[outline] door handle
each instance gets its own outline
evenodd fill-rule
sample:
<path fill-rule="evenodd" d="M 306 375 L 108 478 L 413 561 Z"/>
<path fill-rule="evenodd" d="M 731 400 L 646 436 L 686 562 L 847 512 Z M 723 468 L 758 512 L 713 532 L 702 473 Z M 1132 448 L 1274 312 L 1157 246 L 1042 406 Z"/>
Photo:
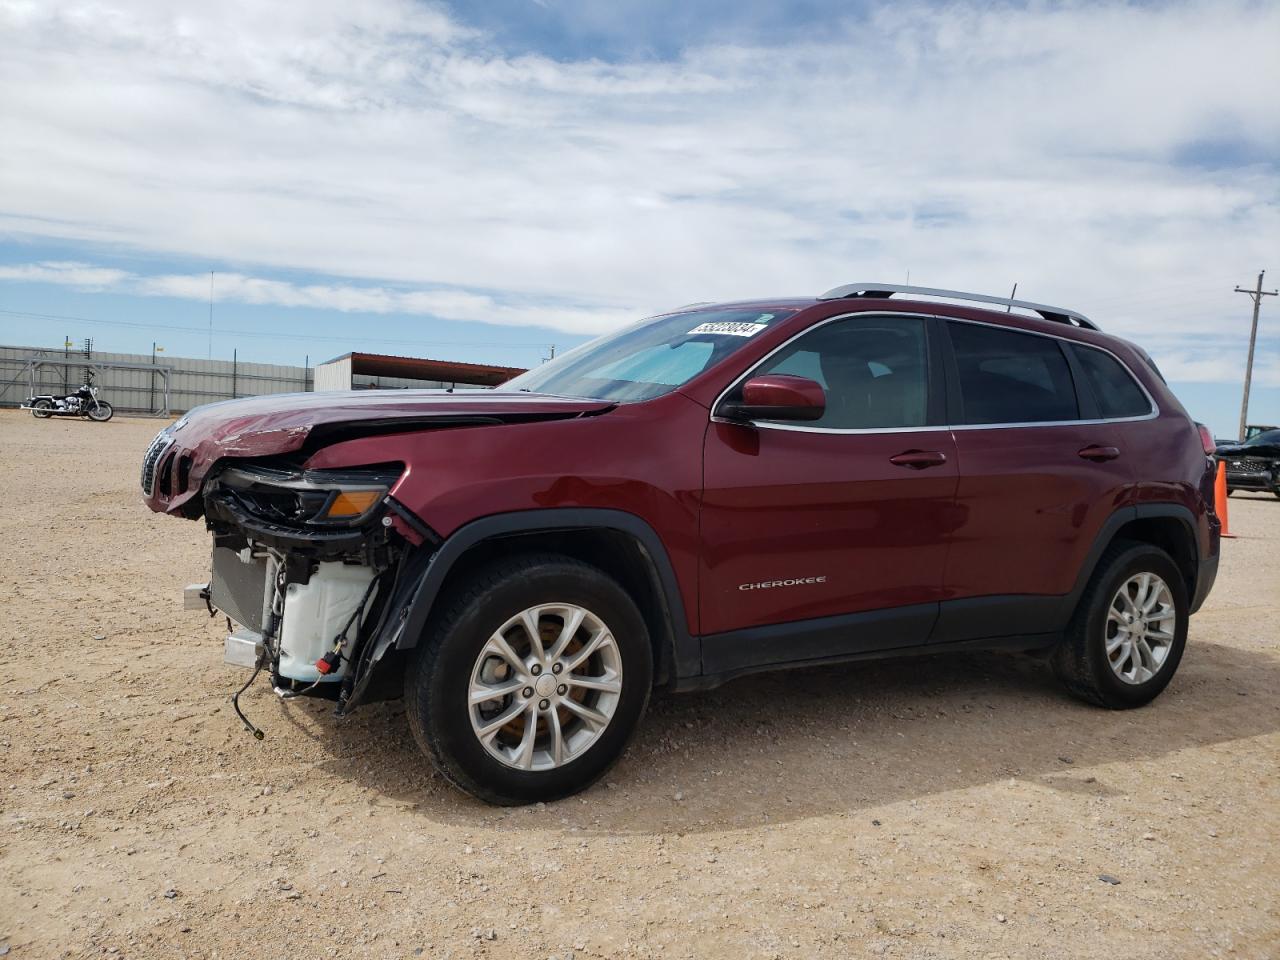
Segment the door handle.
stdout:
<path fill-rule="evenodd" d="M 947 458 L 942 452 L 931 451 L 910 450 L 890 457 L 889 462 L 895 465 L 912 468 L 917 470 L 944 464 Z"/>
<path fill-rule="evenodd" d="M 1113 446 L 1088 445 L 1078 451 L 1078 456 L 1084 459 L 1096 462 L 1101 462 L 1113 460 L 1120 456 L 1120 450 Z"/>

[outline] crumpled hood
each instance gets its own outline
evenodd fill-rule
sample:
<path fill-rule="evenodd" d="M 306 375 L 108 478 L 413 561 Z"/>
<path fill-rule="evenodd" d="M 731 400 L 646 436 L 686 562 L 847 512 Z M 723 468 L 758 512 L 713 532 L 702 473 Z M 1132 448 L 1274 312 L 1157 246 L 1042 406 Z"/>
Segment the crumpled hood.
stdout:
<path fill-rule="evenodd" d="M 518 392 L 475 390 L 452 392 L 444 390 L 363 390 L 266 395 L 214 403 L 195 408 L 174 424 L 173 432 L 189 449 L 211 439 L 217 443 L 223 456 L 257 456 L 290 452 L 301 447 L 313 428 L 337 424 L 394 423 L 400 421 L 458 420 L 497 421 L 554 418 L 604 411 L 613 405 L 605 401 L 562 398 Z"/>
<path fill-rule="evenodd" d="M 182 488 L 157 482 L 146 499 L 151 509 L 170 513 L 192 496 L 211 465 L 222 458 L 271 456 L 299 451 L 314 433 L 357 435 L 363 428 L 373 432 L 458 423 L 480 424 L 560 419 L 602 412 L 615 405 L 610 402 L 483 389 L 452 392 L 444 390 L 380 390 L 274 394 L 219 402 L 195 408 L 158 436 L 151 449 L 157 453 L 150 470 L 158 477 L 183 479 Z M 176 472 L 168 468 L 181 457 L 183 466 Z"/>

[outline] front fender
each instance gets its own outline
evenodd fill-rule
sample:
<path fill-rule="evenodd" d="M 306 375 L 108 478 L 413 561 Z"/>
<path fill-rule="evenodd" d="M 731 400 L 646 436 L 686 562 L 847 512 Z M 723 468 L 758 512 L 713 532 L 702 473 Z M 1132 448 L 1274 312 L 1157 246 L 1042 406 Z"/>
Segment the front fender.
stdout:
<path fill-rule="evenodd" d="M 520 511 L 486 517 L 463 526 L 432 551 L 422 547 L 406 557 L 391 599 L 379 627 L 362 652 L 351 694 L 340 709 L 345 714 L 361 703 L 378 698 L 376 691 L 386 683 L 390 663 L 415 648 L 450 572 L 469 550 L 483 542 L 523 534 L 587 530 L 612 530 L 634 538 L 643 548 L 658 581 L 670 635 L 672 667 L 677 677 L 695 676 L 701 669 L 700 642 L 687 630 L 686 605 L 667 551 L 657 533 L 643 519 L 623 511 L 609 509 L 569 508 Z"/>

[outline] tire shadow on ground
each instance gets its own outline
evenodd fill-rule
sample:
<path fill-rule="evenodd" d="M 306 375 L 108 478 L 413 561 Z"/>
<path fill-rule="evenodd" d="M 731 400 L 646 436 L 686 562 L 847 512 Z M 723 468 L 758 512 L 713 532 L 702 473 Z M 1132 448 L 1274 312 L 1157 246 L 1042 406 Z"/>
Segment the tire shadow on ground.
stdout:
<path fill-rule="evenodd" d="M 1262 653 L 1207 642 L 1191 642 L 1174 681 L 1154 703 L 1136 710 L 1108 711 L 1073 700 L 1061 690 L 1046 663 L 1029 657 L 975 653 L 918 657 L 809 668 L 743 678 L 706 693 L 656 696 L 626 754 L 604 779 L 582 794 L 549 805 L 565 829 L 606 834 L 722 831 L 821 816 L 856 815 L 860 810 L 1013 778 L 1072 793 L 1109 796 L 1105 764 L 1151 761 L 1182 750 L 1275 733 L 1280 727 L 1280 705 L 1272 694 L 1280 684 L 1280 660 Z M 408 732 L 400 702 L 369 706 L 318 739 L 331 756 L 320 768 L 406 806 L 415 814 L 449 826 L 547 830 L 546 816 L 524 819 L 467 797 L 433 773 Z M 279 704 L 282 719 L 310 738 L 316 729 L 288 716 L 298 705 Z M 306 706 L 327 712 L 328 705 L 312 702 Z"/>

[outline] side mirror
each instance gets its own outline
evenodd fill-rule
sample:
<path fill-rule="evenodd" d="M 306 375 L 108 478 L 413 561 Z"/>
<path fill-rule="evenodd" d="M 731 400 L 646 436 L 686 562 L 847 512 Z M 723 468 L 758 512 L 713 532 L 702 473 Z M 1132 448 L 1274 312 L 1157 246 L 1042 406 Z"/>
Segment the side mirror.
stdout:
<path fill-rule="evenodd" d="M 738 422 L 748 422 L 753 420 L 816 421 L 825 413 L 826 401 L 824 388 L 815 381 L 805 377 L 777 374 L 754 377 L 746 381 L 741 388 L 741 401 L 725 401 L 715 410 L 718 416 Z"/>

